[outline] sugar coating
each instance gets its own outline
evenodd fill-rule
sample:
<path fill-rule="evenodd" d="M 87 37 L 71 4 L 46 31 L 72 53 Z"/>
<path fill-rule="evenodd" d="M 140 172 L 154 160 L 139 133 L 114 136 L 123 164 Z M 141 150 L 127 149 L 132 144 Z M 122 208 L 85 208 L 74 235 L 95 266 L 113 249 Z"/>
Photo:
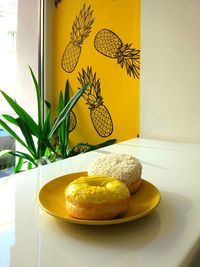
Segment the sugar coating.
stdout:
<path fill-rule="evenodd" d="M 98 158 L 92 162 L 88 169 L 88 175 L 98 175 L 114 177 L 123 182 L 129 185 L 133 182 L 134 182 L 141 178 L 142 166 L 139 160 L 134 157 L 130 155 L 124 154 L 117 154 L 111 153 L 113 154 L 109 154 L 103 155 Z"/>

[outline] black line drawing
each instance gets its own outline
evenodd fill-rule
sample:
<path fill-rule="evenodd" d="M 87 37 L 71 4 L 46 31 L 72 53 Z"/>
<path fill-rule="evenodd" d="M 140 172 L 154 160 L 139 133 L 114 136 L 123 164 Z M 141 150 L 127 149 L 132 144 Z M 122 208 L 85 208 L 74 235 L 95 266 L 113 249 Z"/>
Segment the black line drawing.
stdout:
<path fill-rule="evenodd" d="M 69 73 L 73 72 L 78 62 L 79 58 L 81 54 L 82 46 L 84 41 L 89 35 L 91 31 L 92 25 L 94 21 L 94 18 L 92 18 L 93 10 L 90 10 L 91 6 L 89 6 L 86 10 L 86 8 L 85 4 L 84 4 L 78 16 L 76 16 L 75 21 L 74 21 L 72 26 L 72 30 L 70 34 L 71 35 L 71 39 L 64 51 L 62 58 L 61 65 L 64 71 L 65 71 Z"/>
<path fill-rule="evenodd" d="M 119 63 L 122 68 L 125 66 L 128 75 L 133 77 L 139 79 L 140 75 L 140 50 L 131 47 L 132 44 L 123 44 L 122 40 L 112 31 L 108 29 L 101 29 L 96 35 L 94 39 L 94 46 L 97 51 L 105 56 L 109 57 L 110 58 L 117 59 L 117 63 L 118 65 Z"/>
<path fill-rule="evenodd" d="M 58 5 L 58 4 L 62 2 L 62 0 L 55 0 L 54 2 L 55 4 L 56 9 Z"/>
<path fill-rule="evenodd" d="M 77 122 L 76 116 L 74 112 L 73 113 L 73 109 L 70 113 L 69 126 L 69 131 L 70 133 L 75 129 Z"/>
<path fill-rule="evenodd" d="M 69 133 L 70 133 L 75 129 L 77 124 L 77 120 L 76 115 L 73 110 L 71 110 L 69 116 Z M 58 139 L 57 134 L 55 134 L 55 141 L 57 137 Z M 55 123 L 55 121 L 57 118 L 57 116 L 54 121 Z"/>
<path fill-rule="evenodd" d="M 113 124 L 111 116 L 109 111 L 105 105 L 104 106 L 103 98 L 101 94 L 100 80 L 96 78 L 96 71 L 93 76 L 92 69 L 92 67 L 87 67 L 87 70 L 82 69 L 82 73 L 78 73 L 79 77 L 77 77 L 77 78 L 81 85 L 82 86 L 85 84 L 89 84 L 88 87 L 82 96 L 86 101 L 86 104 L 89 105 L 90 115 L 91 120 L 94 127 L 97 133 L 102 137 L 107 137 L 111 135 L 113 131 Z"/>

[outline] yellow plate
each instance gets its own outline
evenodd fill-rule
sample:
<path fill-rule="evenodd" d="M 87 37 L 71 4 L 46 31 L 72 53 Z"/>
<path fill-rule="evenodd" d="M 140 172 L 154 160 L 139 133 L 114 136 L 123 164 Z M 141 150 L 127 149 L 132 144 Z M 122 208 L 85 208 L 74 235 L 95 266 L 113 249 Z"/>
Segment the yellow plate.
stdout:
<path fill-rule="evenodd" d="M 87 176 L 87 172 L 81 172 L 77 173 L 71 173 L 55 179 L 49 182 L 42 187 L 38 194 L 38 198 L 41 208 L 45 210 L 49 214 L 55 217 L 63 220 L 68 222 L 80 224 L 93 225 L 104 225 L 117 224 L 135 220 L 144 216 L 148 214 L 159 204 L 160 200 L 160 194 L 158 190 L 155 186 L 148 182 L 142 179 L 142 184 L 140 189 L 136 193 L 132 195 L 128 211 L 122 216 L 115 219 L 109 220 L 82 220 L 73 218 L 67 214 L 65 207 L 65 200 L 64 191 L 67 185 L 72 181 L 82 176 Z"/>

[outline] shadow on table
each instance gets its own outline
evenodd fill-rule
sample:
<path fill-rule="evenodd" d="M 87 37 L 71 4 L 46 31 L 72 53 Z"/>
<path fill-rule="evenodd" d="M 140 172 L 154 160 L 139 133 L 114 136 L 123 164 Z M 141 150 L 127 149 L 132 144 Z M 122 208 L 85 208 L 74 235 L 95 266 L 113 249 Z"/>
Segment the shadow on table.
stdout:
<path fill-rule="evenodd" d="M 41 266 L 45 266 L 52 267 L 57 266 L 61 267 L 70 266 L 82 266 L 93 267 L 112 266 L 121 267 L 127 260 L 132 262 L 134 266 L 138 261 L 138 250 L 146 246 L 155 240 L 160 230 L 161 223 L 159 214 L 155 211 L 145 217 L 131 222 L 119 224 L 101 226 L 83 225 L 68 223 L 55 219 L 44 212 L 40 218 L 40 258 Z M 46 265 L 41 265 L 45 262 Z"/>
<path fill-rule="evenodd" d="M 191 200 L 181 195 L 174 193 L 165 191 L 161 191 L 161 201 L 157 209 L 150 214 L 144 217 L 134 221 L 117 225 L 97 226 L 92 226 L 71 224 L 56 220 L 57 224 L 62 231 L 73 238 L 85 242 L 91 242 L 95 245 L 114 249 L 118 247 L 122 249 L 132 248 L 137 249 L 144 247 L 155 239 L 159 234 L 159 237 L 154 245 L 158 246 L 158 251 L 163 241 L 165 242 L 165 247 L 169 247 L 175 244 L 181 234 L 184 230 L 186 223 L 186 214 L 192 206 Z"/>
<path fill-rule="evenodd" d="M 161 191 L 161 201 L 158 207 L 150 214 L 144 217 L 131 222 L 119 224 L 99 226 L 87 225 L 82 225 L 64 222 L 54 218 L 44 212 L 41 213 L 39 226 L 40 230 L 41 246 L 43 250 L 40 255 L 42 261 L 48 261 L 49 267 L 54 266 L 53 261 L 56 253 L 65 255 L 67 263 L 71 262 L 77 266 L 85 266 L 86 262 L 89 266 L 93 266 L 91 262 L 95 261 L 97 250 L 99 254 L 99 263 L 95 266 L 104 266 L 104 255 L 106 255 L 106 261 L 119 266 L 123 266 L 122 263 L 128 259 L 137 264 L 139 255 L 145 258 L 146 262 L 155 256 L 160 264 L 167 251 L 168 255 L 174 255 L 176 244 L 184 230 L 186 225 L 187 213 L 190 209 L 192 205 L 191 201 L 187 198 L 181 195 L 165 191 Z M 62 267 L 62 258 L 58 262 Z M 50 251 L 55 251 L 51 256 Z M 90 259 L 90 264 L 87 263 Z"/>
<path fill-rule="evenodd" d="M 135 221 L 119 224 L 99 226 L 70 224 L 57 220 L 56 222 L 60 229 L 73 239 L 79 240 L 85 243 L 90 243 L 94 246 L 98 246 L 104 248 L 125 250 L 130 249 L 138 249 L 145 246 L 155 238 L 158 233 L 160 229 L 161 224 L 159 215 L 155 210 L 153 213 L 143 218 L 141 218 Z"/>
<path fill-rule="evenodd" d="M 60 228 L 57 229 L 73 239 L 86 243 L 91 243 L 94 245 L 106 248 L 111 248 L 115 249 L 119 246 L 121 250 L 129 248 L 133 249 L 138 249 L 145 246 L 154 240 L 157 239 L 154 245 L 158 246 L 158 251 L 162 242 L 165 241 L 165 246 L 170 246 L 175 243 L 178 237 L 184 230 L 186 222 L 186 213 L 190 210 L 192 203 L 189 199 L 181 195 L 174 193 L 165 191 L 161 191 L 161 201 L 158 207 L 150 214 L 144 217 L 131 222 L 128 222 L 120 224 L 95 226 L 91 225 L 82 225 L 65 222 L 58 219 L 55 219 L 45 213 L 42 214 L 41 223 L 41 230 L 45 228 L 45 231 L 51 231 L 51 223 L 53 228 Z M 47 223 L 48 227 L 44 227 Z M 157 238 L 158 234 L 160 238 Z"/>

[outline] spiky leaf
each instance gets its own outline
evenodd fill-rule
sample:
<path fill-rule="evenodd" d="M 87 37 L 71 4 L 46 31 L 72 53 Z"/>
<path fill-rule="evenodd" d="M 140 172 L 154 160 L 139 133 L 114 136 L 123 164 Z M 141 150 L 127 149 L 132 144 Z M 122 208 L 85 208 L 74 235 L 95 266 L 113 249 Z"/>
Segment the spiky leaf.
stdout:
<path fill-rule="evenodd" d="M 86 84 L 79 90 L 77 92 L 70 100 L 67 104 L 63 110 L 59 115 L 56 120 L 49 135 L 49 137 L 50 139 L 57 130 L 61 124 L 66 118 L 69 114 L 71 110 L 72 110 L 74 106 L 77 102 L 83 93 L 87 88 L 88 85 Z"/>

